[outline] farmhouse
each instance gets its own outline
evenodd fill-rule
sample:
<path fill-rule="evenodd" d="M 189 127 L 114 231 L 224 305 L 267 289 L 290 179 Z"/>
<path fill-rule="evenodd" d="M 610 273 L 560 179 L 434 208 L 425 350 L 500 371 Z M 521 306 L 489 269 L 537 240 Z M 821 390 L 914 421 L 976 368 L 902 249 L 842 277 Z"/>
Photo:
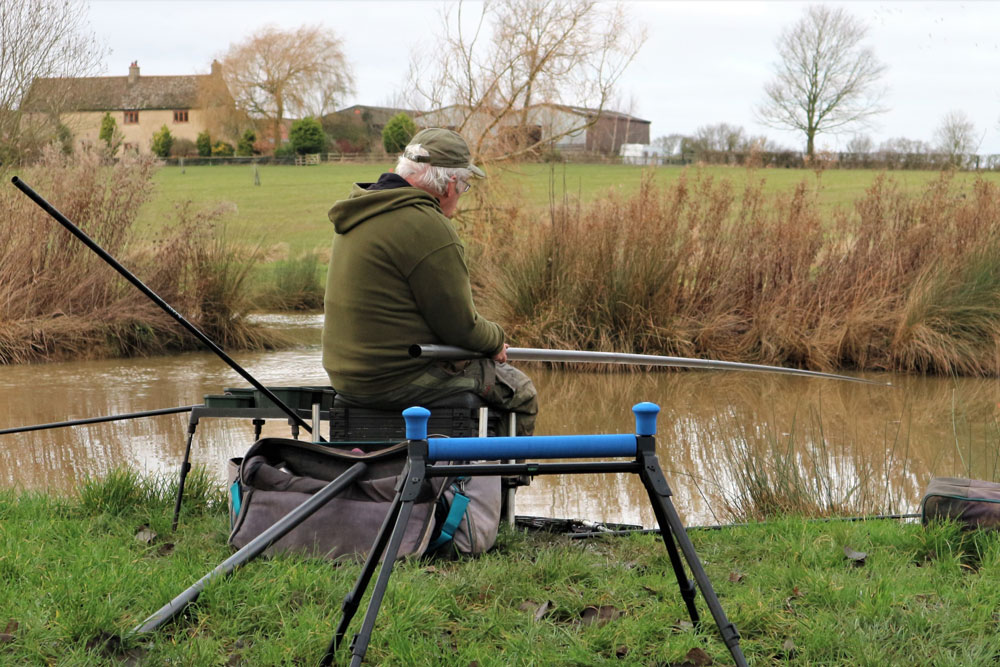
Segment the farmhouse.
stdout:
<path fill-rule="evenodd" d="M 126 76 L 67 78 L 38 78 L 32 83 L 21 109 L 34 122 L 60 122 L 70 130 L 77 145 L 97 145 L 102 118 L 109 112 L 122 135 L 124 148 L 148 154 L 153 135 L 165 124 L 175 139 L 195 140 L 202 131 L 209 130 L 214 135 L 226 116 L 235 108 L 234 101 L 223 81 L 220 62 L 213 61 L 210 75 L 142 76 L 137 62 L 132 63 Z"/>

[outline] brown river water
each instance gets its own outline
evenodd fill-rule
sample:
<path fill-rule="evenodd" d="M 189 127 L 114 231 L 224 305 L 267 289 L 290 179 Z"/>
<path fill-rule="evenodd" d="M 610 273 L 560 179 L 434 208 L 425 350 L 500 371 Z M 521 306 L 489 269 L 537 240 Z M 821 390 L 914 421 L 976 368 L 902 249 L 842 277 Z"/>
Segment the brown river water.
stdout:
<path fill-rule="evenodd" d="M 633 433 L 632 404 L 649 400 L 661 406 L 658 428 L 658 454 L 682 519 L 691 526 L 728 522 L 721 500 L 736 489 L 737 452 L 746 460 L 764 462 L 775 452 L 785 453 L 806 479 L 823 481 L 833 502 L 858 497 L 857 479 L 866 479 L 879 497 L 891 499 L 894 511 L 916 512 L 923 490 L 931 476 L 970 476 L 986 480 L 998 476 L 1000 449 L 997 420 L 1000 391 L 995 380 L 876 375 L 866 377 L 893 382 L 891 387 L 755 373 L 722 371 L 674 371 L 607 373 L 562 370 L 525 365 L 539 391 L 541 407 L 536 434 Z M 210 352 L 162 357 L 0 367 L 0 429 L 202 403 L 202 396 L 247 383 Z M 88 476 L 99 476 L 115 465 L 127 464 L 145 473 L 176 475 L 184 451 L 188 415 L 173 415 L 0 436 L 0 487 L 69 492 Z M 517 514 L 651 525 L 656 523 L 640 482 L 632 475 L 541 476 L 517 494 Z M 296 335 L 299 346 L 276 352 L 233 354 L 236 361 L 267 386 L 328 385 L 318 348 L 321 315 L 262 317 Z M 223 483 L 226 459 L 241 455 L 253 442 L 250 421 L 205 419 L 199 424 L 192 451 L 192 463 L 206 467 Z M 288 426 L 282 419 L 267 423 L 264 435 L 288 437 Z"/>

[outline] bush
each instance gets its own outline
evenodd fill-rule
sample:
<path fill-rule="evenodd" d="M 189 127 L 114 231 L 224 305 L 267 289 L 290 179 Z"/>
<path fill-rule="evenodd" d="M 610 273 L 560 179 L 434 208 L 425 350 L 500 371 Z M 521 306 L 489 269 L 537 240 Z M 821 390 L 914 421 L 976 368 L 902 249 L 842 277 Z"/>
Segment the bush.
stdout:
<path fill-rule="evenodd" d="M 154 162 L 151 156 L 124 156 L 111 166 L 104 165 L 102 151 L 78 151 L 71 157 L 63 156 L 56 147 L 48 147 L 38 165 L 25 171 L 25 178 L 59 205 L 60 210 L 79 225 L 112 256 L 119 257 L 143 282 L 224 348 L 261 347 L 275 340 L 243 318 L 252 305 L 244 282 L 250 269 L 260 258 L 259 249 L 222 241 L 214 223 L 224 212 L 196 210 L 189 206 L 178 206 L 175 225 L 158 227 L 153 238 L 143 238 L 134 230 L 139 210 L 152 194 Z M 83 244 L 66 240 L 65 231 L 50 222 L 45 213 L 14 188 L 0 188 L 0 295 L 0 364 L 69 358 L 153 354 L 201 347 L 197 341 L 179 329 L 173 319 L 131 286 Z"/>
<path fill-rule="evenodd" d="M 326 115 L 322 120 L 322 127 L 327 135 L 340 152 L 347 153 L 355 153 L 367 151 L 372 143 L 368 128 L 361 119 L 345 113 L 334 113 Z"/>
<path fill-rule="evenodd" d="M 153 135 L 151 143 L 151 152 L 161 158 L 169 157 L 174 138 L 165 124 Z"/>
<path fill-rule="evenodd" d="M 214 157 L 229 157 L 235 155 L 234 147 L 228 143 L 220 140 L 213 145 L 211 149 L 211 155 Z"/>
<path fill-rule="evenodd" d="M 289 157 L 296 155 L 296 151 L 294 146 L 289 142 L 287 142 L 280 145 L 274 152 L 274 157 L 280 158 Z"/>
<path fill-rule="evenodd" d="M 104 142 L 112 157 L 116 154 L 122 142 L 121 135 L 118 131 L 116 122 L 109 112 L 106 112 L 101 122 L 101 126 L 99 132 L 99 139 Z"/>
<path fill-rule="evenodd" d="M 202 157 L 208 157 L 212 155 L 212 144 L 209 132 L 207 130 L 198 134 L 195 142 L 197 149 L 198 155 Z"/>
<path fill-rule="evenodd" d="M 171 146 L 170 155 L 174 157 L 186 157 L 198 155 L 198 150 L 194 141 L 186 138 L 176 138 Z"/>
<path fill-rule="evenodd" d="M 412 137 L 416 134 L 417 130 L 415 123 L 407 114 L 401 112 L 390 119 L 384 128 L 382 134 L 383 145 L 386 151 L 391 154 L 396 154 L 402 152 Z"/>
<path fill-rule="evenodd" d="M 300 154 L 319 153 L 323 151 L 327 143 L 326 136 L 319 122 L 314 118 L 310 116 L 294 122 L 289 130 L 289 142 L 293 147 L 296 153 Z"/>
<path fill-rule="evenodd" d="M 237 155 L 244 156 L 251 156 L 256 153 L 254 146 L 256 139 L 256 132 L 252 129 L 246 129 L 238 140 L 236 151 Z"/>

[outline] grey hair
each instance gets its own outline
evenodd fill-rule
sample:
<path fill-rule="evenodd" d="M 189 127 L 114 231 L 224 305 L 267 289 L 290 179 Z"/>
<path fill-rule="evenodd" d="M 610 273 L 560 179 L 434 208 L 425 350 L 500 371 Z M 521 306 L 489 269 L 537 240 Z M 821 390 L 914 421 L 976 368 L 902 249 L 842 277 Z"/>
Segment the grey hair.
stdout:
<path fill-rule="evenodd" d="M 462 181 L 469 182 L 473 175 L 471 171 L 465 168 L 440 167 L 414 161 L 400 155 L 395 168 L 395 173 L 417 186 L 442 196 L 446 195 L 448 182 L 454 178 Z"/>

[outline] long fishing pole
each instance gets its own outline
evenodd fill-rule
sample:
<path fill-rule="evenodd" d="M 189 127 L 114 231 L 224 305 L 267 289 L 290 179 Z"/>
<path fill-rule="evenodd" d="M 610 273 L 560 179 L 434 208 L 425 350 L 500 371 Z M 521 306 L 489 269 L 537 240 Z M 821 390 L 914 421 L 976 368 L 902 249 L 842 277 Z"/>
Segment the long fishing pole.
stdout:
<path fill-rule="evenodd" d="M 655 355 L 510 347 L 506 350 L 508 361 L 556 362 L 565 363 L 595 363 L 724 370 L 731 370 L 765 372 L 831 379 L 886 386 L 891 386 L 891 383 L 843 375 L 766 365 Z M 417 344 L 409 346 L 410 357 L 420 358 L 464 360 L 484 357 L 485 355 L 459 347 L 433 344 Z"/>
<path fill-rule="evenodd" d="M 83 419 L 10 428 L 0 430 L 0 435 L 51 429 L 81 425 L 133 419 L 186 412 L 190 412 L 193 408 L 201 406 L 181 406 L 173 408 L 162 409 Z"/>
<path fill-rule="evenodd" d="M 590 525 L 584 524 L 585 527 L 598 529 L 590 532 L 580 532 L 576 533 L 566 532 L 561 535 L 570 539 L 586 539 L 591 537 L 608 536 L 625 536 L 635 534 L 661 534 L 661 528 L 650 528 L 602 529 L 599 524 Z M 828 517 L 805 519 L 805 523 L 843 522 L 847 523 L 880 520 L 906 520 L 922 518 L 920 513 L 868 515 L 843 517 Z M 743 523 L 691 526 L 687 526 L 684 530 L 691 531 L 707 530 L 714 531 L 768 524 L 767 520 L 753 523 Z M 539 519 L 535 517 L 525 517 L 526 520 Z"/>
<path fill-rule="evenodd" d="M 53 218 L 62 225 L 163 310 L 186 329 L 256 389 L 260 391 L 271 401 L 287 414 L 292 421 L 311 434 L 312 430 L 307 422 L 238 364 L 207 336 L 182 316 L 164 300 L 129 271 L 71 221 L 23 181 L 15 176 L 12 180 L 13 185 L 24 193 Z"/>

